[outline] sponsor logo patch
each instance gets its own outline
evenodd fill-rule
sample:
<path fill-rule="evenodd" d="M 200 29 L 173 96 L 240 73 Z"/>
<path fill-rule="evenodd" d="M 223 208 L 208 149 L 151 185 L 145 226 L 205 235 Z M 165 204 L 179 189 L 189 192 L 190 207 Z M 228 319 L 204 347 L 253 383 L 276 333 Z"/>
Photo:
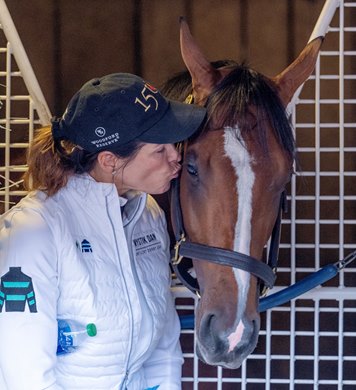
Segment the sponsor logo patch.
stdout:
<path fill-rule="evenodd" d="M 90 242 L 88 240 L 84 239 L 81 243 L 81 252 L 84 253 L 91 253 L 93 252 Z"/>
<path fill-rule="evenodd" d="M 141 234 L 133 238 L 133 242 L 136 250 L 136 256 L 139 256 L 155 252 L 161 249 L 162 246 L 160 241 L 157 238 L 155 233 L 154 232 L 150 232 L 145 234 Z"/>

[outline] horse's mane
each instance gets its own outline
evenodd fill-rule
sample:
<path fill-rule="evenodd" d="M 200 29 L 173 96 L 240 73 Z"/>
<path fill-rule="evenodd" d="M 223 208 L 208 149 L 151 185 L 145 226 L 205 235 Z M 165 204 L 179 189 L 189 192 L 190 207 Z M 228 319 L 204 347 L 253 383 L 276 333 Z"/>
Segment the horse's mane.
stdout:
<path fill-rule="evenodd" d="M 266 118 L 270 122 L 279 143 L 291 158 L 295 159 L 295 143 L 291 125 L 283 105 L 272 83 L 264 76 L 243 64 L 241 65 L 232 60 L 212 61 L 212 65 L 217 68 L 224 66 L 231 67 L 232 71 L 215 87 L 208 99 L 206 105 L 208 116 L 207 127 L 210 129 L 228 127 L 235 128 L 238 123 L 242 135 L 253 131 L 255 138 L 267 153 L 266 147 Z M 188 71 L 183 71 L 175 75 L 166 81 L 160 91 L 168 98 L 183 102 L 192 91 L 191 78 Z M 251 105 L 256 109 L 251 112 Z"/>

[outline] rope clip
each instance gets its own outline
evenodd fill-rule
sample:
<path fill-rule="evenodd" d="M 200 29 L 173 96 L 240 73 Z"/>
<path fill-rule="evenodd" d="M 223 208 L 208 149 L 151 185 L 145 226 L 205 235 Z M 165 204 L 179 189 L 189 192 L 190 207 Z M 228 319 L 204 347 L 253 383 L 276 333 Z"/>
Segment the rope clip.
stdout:
<path fill-rule="evenodd" d="M 343 259 L 338 261 L 335 263 L 333 264 L 339 269 L 337 270 L 341 270 L 351 263 L 353 261 L 356 259 L 356 250 L 352 252 Z"/>
<path fill-rule="evenodd" d="M 182 233 L 179 240 L 177 241 L 176 242 L 174 248 L 174 256 L 172 260 L 172 265 L 178 265 L 182 260 L 184 256 L 180 255 L 179 252 L 182 242 L 186 241 L 186 237 L 185 237 L 184 233 Z"/>

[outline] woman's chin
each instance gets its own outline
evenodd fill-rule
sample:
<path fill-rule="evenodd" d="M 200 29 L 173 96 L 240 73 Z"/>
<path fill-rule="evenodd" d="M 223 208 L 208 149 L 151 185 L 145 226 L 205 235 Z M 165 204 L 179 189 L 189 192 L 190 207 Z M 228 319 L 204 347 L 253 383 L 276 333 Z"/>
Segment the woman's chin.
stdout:
<path fill-rule="evenodd" d="M 162 194 L 166 192 L 170 189 L 171 182 L 169 180 L 169 182 L 165 184 L 160 187 L 157 187 L 149 191 L 144 191 L 152 195 L 157 195 Z"/>

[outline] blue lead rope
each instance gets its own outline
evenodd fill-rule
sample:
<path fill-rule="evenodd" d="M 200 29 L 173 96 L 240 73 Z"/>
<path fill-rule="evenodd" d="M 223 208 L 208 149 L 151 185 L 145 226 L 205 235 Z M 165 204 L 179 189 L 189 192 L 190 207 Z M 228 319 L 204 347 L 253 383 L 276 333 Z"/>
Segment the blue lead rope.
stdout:
<path fill-rule="evenodd" d="M 259 312 L 263 312 L 274 307 L 279 306 L 305 293 L 335 277 L 339 271 L 356 259 L 356 250 L 343 259 L 333 264 L 326 265 L 316 272 L 307 276 L 300 281 L 280 291 L 260 299 L 259 304 Z M 181 329 L 194 329 L 194 315 L 185 315 L 180 317 Z"/>
<path fill-rule="evenodd" d="M 259 312 L 263 312 L 274 307 L 281 305 L 301 295 L 327 281 L 334 277 L 339 271 L 338 267 L 334 264 L 330 264 L 325 266 L 316 272 L 307 276 L 300 281 L 282 290 L 271 295 L 260 299 L 259 304 Z"/>

